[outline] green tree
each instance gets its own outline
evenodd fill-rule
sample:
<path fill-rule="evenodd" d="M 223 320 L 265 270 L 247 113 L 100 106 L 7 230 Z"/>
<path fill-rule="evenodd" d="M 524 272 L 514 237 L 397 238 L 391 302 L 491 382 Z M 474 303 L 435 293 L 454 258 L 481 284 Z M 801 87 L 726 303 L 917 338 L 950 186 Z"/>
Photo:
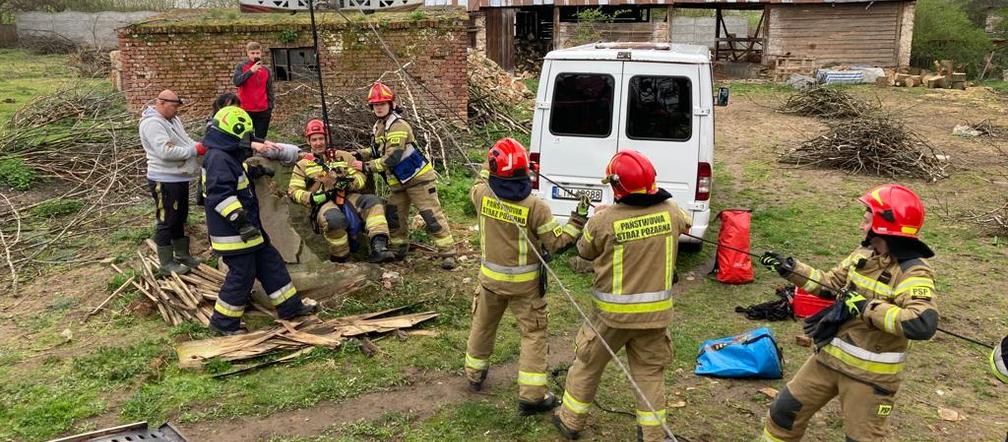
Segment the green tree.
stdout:
<path fill-rule="evenodd" d="M 992 41 L 982 28 L 971 21 L 959 3 L 949 0 L 919 0 L 916 4 L 911 56 L 911 64 L 923 68 L 932 68 L 934 60 L 951 59 L 958 65 L 964 65 L 968 74 L 972 77 L 976 77 L 984 67 L 987 57 L 994 48 Z"/>

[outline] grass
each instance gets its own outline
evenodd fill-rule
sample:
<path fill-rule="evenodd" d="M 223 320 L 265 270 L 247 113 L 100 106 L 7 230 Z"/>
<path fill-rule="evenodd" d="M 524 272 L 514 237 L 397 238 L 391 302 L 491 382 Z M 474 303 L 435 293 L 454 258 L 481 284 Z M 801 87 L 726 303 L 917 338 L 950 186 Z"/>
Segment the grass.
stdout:
<path fill-rule="evenodd" d="M 86 79 L 74 78 L 68 66 L 67 57 L 63 55 L 37 55 L 22 49 L 0 49 L 0 98 L 0 127 L 4 126 L 14 112 L 36 97 L 44 93 L 59 89 L 73 82 L 79 82 L 96 85 L 106 82 L 102 79 Z"/>
<path fill-rule="evenodd" d="M 18 190 L 28 190 L 37 178 L 37 172 L 25 163 L 22 158 L 16 157 L 0 160 L 0 184 L 6 185 Z"/>

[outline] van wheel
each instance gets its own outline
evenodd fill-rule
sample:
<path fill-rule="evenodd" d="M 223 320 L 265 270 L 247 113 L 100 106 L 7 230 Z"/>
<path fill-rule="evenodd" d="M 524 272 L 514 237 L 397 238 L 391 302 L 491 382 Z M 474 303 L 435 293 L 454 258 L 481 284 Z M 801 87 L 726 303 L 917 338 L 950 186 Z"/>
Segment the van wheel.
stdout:
<path fill-rule="evenodd" d="M 680 244 L 680 250 L 690 253 L 698 253 L 702 251 L 704 243 L 702 242 L 685 242 Z"/>

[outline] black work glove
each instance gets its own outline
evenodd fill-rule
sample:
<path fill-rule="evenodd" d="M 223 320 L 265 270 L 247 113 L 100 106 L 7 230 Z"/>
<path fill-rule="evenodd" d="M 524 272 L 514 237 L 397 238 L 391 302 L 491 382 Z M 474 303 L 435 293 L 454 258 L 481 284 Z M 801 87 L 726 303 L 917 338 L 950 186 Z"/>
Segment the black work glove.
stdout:
<path fill-rule="evenodd" d="M 248 242 L 261 235 L 260 230 L 250 222 L 244 209 L 237 209 L 227 219 L 238 232 L 243 242 Z"/>
<path fill-rule="evenodd" d="M 852 318 L 844 302 L 836 302 L 830 307 L 823 310 L 821 318 L 816 321 L 814 320 L 818 315 L 808 318 L 804 327 L 807 335 L 813 340 L 817 349 L 820 349 L 831 341 L 836 335 L 840 327 Z"/>
<path fill-rule="evenodd" d="M 795 270 L 795 261 L 792 257 L 785 258 L 773 251 L 767 251 L 761 257 L 760 262 L 769 269 L 777 272 L 782 277 L 787 277 Z"/>
<path fill-rule="evenodd" d="M 260 165 L 254 165 L 248 167 L 247 172 L 248 177 L 252 180 L 265 176 L 273 177 L 275 175 L 275 171 L 273 169 Z"/>

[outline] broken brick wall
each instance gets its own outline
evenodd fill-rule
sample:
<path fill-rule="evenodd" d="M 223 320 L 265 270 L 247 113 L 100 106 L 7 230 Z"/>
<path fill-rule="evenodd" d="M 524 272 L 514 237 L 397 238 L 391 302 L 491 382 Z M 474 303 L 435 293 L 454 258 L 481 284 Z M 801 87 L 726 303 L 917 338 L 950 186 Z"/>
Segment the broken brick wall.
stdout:
<path fill-rule="evenodd" d="M 122 67 L 121 83 L 130 111 L 138 112 L 163 89 L 172 89 L 193 104 L 182 109 L 187 119 L 207 115 L 213 100 L 221 93 L 236 91 L 232 81 L 233 70 L 237 62 L 245 59 L 245 45 L 249 40 L 263 44 L 263 63 L 270 66 L 272 48 L 306 48 L 312 46 L 312 33 L 306 14 L 246 14 L 221 17 L 209 15 L 204 11 L 202 16 L 182 15 L 157 17 L 119 30 L 119 44 Z M 380 42 L 371 29 L 373 25 L 395 56 L 424 87 L 413 87 L 412 91 L 446 117 L 465 117 L 468 101 L 466 82 L 466 15 L 457 13 L 428 16 L 409 15 L 400 13 L 380 13 L 348 21 L 333 13 L 317 14 L 320 53 L 319 57 L 330 107 L 339 95 L 364 106 L 368 85 L 380 78 L 397 88 L 398 76 L 388 73 L 398 68 L 383 50 Z M 276 100 L 274 120 L 307 114 L 308 109 L 320 106 L 315 76 L 306 79 L 291 81 L 273 81 Z"/>

